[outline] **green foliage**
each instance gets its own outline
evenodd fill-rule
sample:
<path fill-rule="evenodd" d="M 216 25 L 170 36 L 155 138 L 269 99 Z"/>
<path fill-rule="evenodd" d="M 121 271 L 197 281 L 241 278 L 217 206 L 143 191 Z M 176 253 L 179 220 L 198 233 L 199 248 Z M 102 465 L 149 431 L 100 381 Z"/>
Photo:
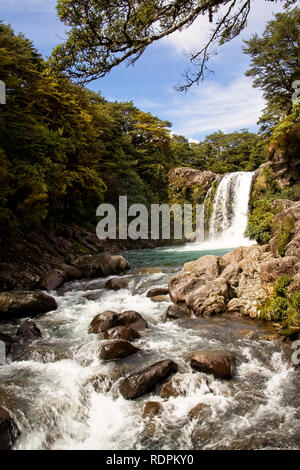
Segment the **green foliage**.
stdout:
<path fill-rule="evenodd" d="M 300 326 L 300 285 L 294 292 L 289 292 L 289 287 L 292 280 L 292 276 L 282 275 L 276 282 L 274 286 L 272 295 L 264 304 L 260 306 L 260 314 L 261 318 L 271 321 L 281 321 L 284 327 L 296 326 Z"/>
<path fill-rule="evenodd" d="M 259 167 L 265 160 L 265 153 L 264 149 L 266 142 L 259 136 L 244 129 L 240 131 L 227 134 L 219 131 L 209 135 L 205 138 L 203 142 L 190 144 L 189 149 L 184 141 L 173 140 L 173 146 L 176 147 L 177 158 L 181 158 L 181 165 L 192 166 L 200 170 L 210 170 L 214 172 L 223 174 L 227 172 L 242 171 L 252 171 Z"/>
<path fill-rule="evenodd" d="M 178 86 L 178 90 L 185 90 L 205 76 L 207 69 L 206 63 L 215 52 L 215 46 L 221 46 L 237 36 L 244 29 L 252 4 L 251 0 L 207 0 L 203 1 L 187 0 L 171 0 L 167 2 L 160 0 L 132 1 L 116 0 L 107 1 L 103 0 L 58 0 L 57 9 L 58 15 L 63 23 L 68 26 L 66 41 L 54 49 L 50 63 L 55 70 L 64 71 L 70 77 L 83 83 L 105 76 L 115 67 L 123 63 L 134 64 L 151 44 L 160 40 L 178 30 L 181 31 L 189 26 L 199 17 L 206 15 L 211 23 L 215 20 L 215 24 L 207 41 L 202 48 L 190 53 L 190 61 L 194 69 L 185 73 L 185 82 Z M 286 7 L 298 0 L 285 0 Z"/>
<path fill-rule="evenodd" d="M 270 130 L 283 117 L 290 113 L 292 108 L 292 96 L 293 90 L 292 85 L 293 81 L 299 79 L 300 75 L 300 8 L 297 7 L 291 10 L 276 14 L 274 19 L 268 23 L 262 36 L 260 37 L 256 34 L 249 40 L 245 42 L 244 52 L 251 56 L 251 68 L 246 74 L 247 76 L 254 77 L 254 86 L 263 90 L 263 95 L 267 103 L 267 105 L 259 122 L 262 124 L 262 131 Z M 283 125 L 286 131 L 290 123 L 284 120 Z"/>
<path fill-rule="evenodd" d="M 277 251 L 280 256 L 284 256 L 285 254 L 286 248 L 291 239 L 295 221 L 294 222 L 294 217 L 291 216 L 283 218 L 280 222 L 280 226 L 278 230 L 274 227 L 272 231 L 276 230 L 275 243 L 277 250 Z"/>
<path fill-rule="evenodd" d="M 255 240 L 261 244 L 265 244 L 269 242 L 272 236 L 274 213 L 272 206 L 272 202 L 276 199 L 280 198 L 281 194 L 281 190 L 277 183 L 272 170 L 269 166 L 265 166 L 255 181 L 251 193 L 251 199 L 250 203 L 251 207 L 251 211 L 248 220 L 247 233 L 246 231 L 247 236 Z"/>
<path fill-rule="evenodd" d="M 73 84 L 62 75 L 50 71 L 29 40 L 15 34 L 11 28 L 0 22 L 0 78 L 5 81 L 7 88 L 7 104 L 0 107 L 0 233 L 2 238 L 9 235 L 12 229 L 26 232 L 42 225 L 54 228 L 61 223 L 75 223 L 79 225 L 96 224 L 96 207 L 105 200 L 118 205 L 118 195 L 127 195 L 130 203 L 167 202 L 167 174 L 170 168 L 175 166 L 168 123 L 138 109 L 131 103 L 110 103 L 97 94 Z"/>

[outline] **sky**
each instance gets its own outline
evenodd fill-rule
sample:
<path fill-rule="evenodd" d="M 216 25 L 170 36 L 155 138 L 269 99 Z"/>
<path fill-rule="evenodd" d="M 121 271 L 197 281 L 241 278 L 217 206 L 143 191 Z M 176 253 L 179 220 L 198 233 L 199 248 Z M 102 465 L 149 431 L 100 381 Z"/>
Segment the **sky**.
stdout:
<path fill-rule="evenodd" d="M 173 34 L 157 43 L 151 45 L 133 67 L 121 66 L 112 70 L 108 76 L 90 83 L 88 87 L 102 94 L 106 99 L 114 101 L 133 101 L 136 106 L 146 112 L 150 112 L 160 118 L 171 122 L 173 132 L 184 136 L 191 141 L 200 141 L 207 135 L 216 131 L 231 132 L 245 128 L 255 132 L 258 128 L 256 124 L 264 105 L 260 90 L 252 88 L 252 80 L 244 75 L 249 68 L 250 58 L 242 52 L 243 39 L 248 39 L 255 33 L 262 34 L 266 24 L 274 14 L 283 10 L 282 2 L 266 2 L 262 0 L 252 0 L 253 4 L 246 28 L 239 37 L 219 49 L 217 54 L 209 64 L 209 68 L 215 71 L 204 82 L 194 86 L 186 93 L 175 92 L 174 87 L 181 79 L 182 74 L 189 66 L 186 55 L 189 51 L 200 47 L 208 36 L 211 26 L 206 17 L 200 17 L 187 29 Z M 57 16 L 55 6 L 57 0 L 0 0 L 0 19 L 12 26 L 16 33 L 21 32 L 32 41 L 40 53 L 45 57 L 50 55 L 54 46 L 63 41 L 66 29 Z"/>

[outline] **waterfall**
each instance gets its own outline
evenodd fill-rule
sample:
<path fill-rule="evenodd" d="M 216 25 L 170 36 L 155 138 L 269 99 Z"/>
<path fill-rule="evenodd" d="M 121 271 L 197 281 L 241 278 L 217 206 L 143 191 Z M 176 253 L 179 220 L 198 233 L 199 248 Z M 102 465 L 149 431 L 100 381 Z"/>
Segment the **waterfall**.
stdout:
<path fill-rule="evenodd" d="M 205 253 L 212 252 L 225 250 L 232 249 L 239 246 L 250 246 L 256 243 L 245 236 L 248 220 L 248 211 L 251 187 L 254 172 L 232 172 L 224 175 L 218 185 L 214 196 L 213 186 L 208 190 L 204 203 L 204 213 L 208 215 L 207 211 L 212 211 L 209 219 L 209 223 L 205 223 L 204 230 L 206 233 L 204 241 L 195 240 L 195 242 L 187 243 L 181 247 L 163 248 L 162 252 L 194 252 Z"/>
<path fill-rule="evenodd" d="M 210 219 L 208 241 L 211 242 L 217 242 L 219 245 L 226 246 L 250 245 L 252 242 L 244 236 L 247 227 L 248 217 L 248 209 L 251 186 L 253 176 L 253 172 L 234 172 L 225 175 L 218 185 L 213 203 L 213 211 Z"/>

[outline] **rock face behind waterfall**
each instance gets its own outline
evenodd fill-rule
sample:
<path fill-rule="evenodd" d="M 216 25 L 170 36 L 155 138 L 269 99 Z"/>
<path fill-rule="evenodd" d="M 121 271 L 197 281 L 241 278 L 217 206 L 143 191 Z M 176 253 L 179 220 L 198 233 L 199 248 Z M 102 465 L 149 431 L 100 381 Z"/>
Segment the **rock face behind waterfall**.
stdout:
<path fill-rule="evenodd" d="M 207 255 L 195 261 L 185 264 L 181 273 L 169 278 L 169 291 L 172 302 L 184 309 L 188 308 L 192 312 L 198 316 L 207 316 L 215 314 L 220 314 L 226 311 L 248 315 L 254 317 L 259 316 L 259 306 L 270 296 L 276 280 L 283 275 L 291 276 L 291 285 L 299 285 L 300 277 L 300 202 L 287 201 L 287 205 L 278 217 L 287 212 L 293 215 L 295 222 L 291 238 L 286 248 L 284 257 L 279 256 L 274 248 L 276 232 L 270 244 L 261 246 L 257 245 L 249 247 L 240 247 L 222 257 Z"/>
<path fill-rule="evenodd" d="M 210 188 L 213 182 L 221 180 L 221 175 L 219 175 L 210 171 L 200 171 L 196 169 L 187 167 L 178 167 L 169 171 L 168 178 L 168 189 L 171 202 L 180 202 L 193 200 L 193 193 L 197 194 L 197 200 L 199 203 L 204 202 L 205 195 Z"/>

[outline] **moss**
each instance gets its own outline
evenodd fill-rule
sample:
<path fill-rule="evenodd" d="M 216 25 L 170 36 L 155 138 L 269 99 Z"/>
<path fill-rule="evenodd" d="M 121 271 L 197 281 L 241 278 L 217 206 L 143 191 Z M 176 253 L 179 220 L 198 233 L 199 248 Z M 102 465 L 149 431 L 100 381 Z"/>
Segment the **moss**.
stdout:
<path fill-rule="evenodd" d="M 299 328 L 293 327 L 283 328 L 279 333 L 279 335 L 283 337 L 292 341 L 297 340 L 300 336 L 300 332 Z"/>
<path fill-rule="evenodd" d="M 246 232 L 247 236 L 261 244 L 267 244 L 271 239 L 277 227 L 274 227 L 274 219 L 276 212 L 272 204 L 275 199 L 285 199 L 290 198 L 291 188 L 281 188 L 276 181 L 274 174 L 271 168 L 267 166 L 262 171 L 255 181 L 251 192 L 250 205 L 251 210 L 249 216 L 247 230 Z M 277 236 L 276 244 L 279 255 L 283 256 L 287 245 L 290 240 L 294 224 L 293 220 L 290 216 L 282 220 Z"/>
<path fill-rule="evenodd" d="M 291 241 L 293 229 L 294 228 L 295 220 L 293 216 L 290 216 L 286 217 L 280 221 L 280 227 L 276 234 L 275 239 L 275 244 L 277 251 L 280 256 L 284 256 L 286 251 L 286 248 L 289 242 Z"/>
<path fill-rule="evenodd" d="M 293 326 L 297 327 L 300 326 L 300 284 L 295 293 L 289 293 L 289 287 L 293 276 L 283 275 L 275 283 L 272 296 L 259 306 L 260 314 L 261 318 L 270 321 L 277 321 L 282 322 L 283 326 L 286 328 Z"/>

